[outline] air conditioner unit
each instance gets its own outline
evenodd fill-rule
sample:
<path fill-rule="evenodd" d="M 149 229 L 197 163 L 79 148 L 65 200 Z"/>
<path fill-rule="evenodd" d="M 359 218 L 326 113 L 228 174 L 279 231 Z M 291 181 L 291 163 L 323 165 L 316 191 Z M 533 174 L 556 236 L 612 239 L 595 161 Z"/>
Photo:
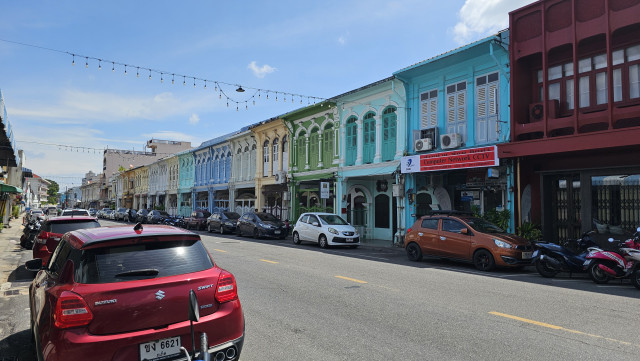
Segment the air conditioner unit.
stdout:
<path fill-rule="evenodd" d="M 441 148 L 444 149 L 450 149 L 460 147 L 462 144 L 462 138 L 460 134 L 458 133 L 446 133 L 448 134 L 443 134 L 440 136 L 440 140 Z"/>
<path fill-rule="evenodd" d="M 432 149 L 433 147 L 432 139 L 430 138 L 426 138 L 422 139 L 417 139 L 414 143 L 414 148 L 416 152 L 427 151 Z"/>
<path fill-rule="evenodd" d="M 281 184 L 286 183 L 287 179 L 287 173 L 285 172 L 279 172 L 274 175 L 275 183 L 277 184 Z"/>
<path fill-rule="evenodd" d="M 541 121 L 545 116 L 545 111 L 544 106 L 542 102 L 534 103 L 529 105 L 529 121 L 534 122 Z M 555 99 L 547 101 L 547 107 L 548 107 L 546 115 L 548 118 L 553 119 L 558 118 L 559 101 Z"/>

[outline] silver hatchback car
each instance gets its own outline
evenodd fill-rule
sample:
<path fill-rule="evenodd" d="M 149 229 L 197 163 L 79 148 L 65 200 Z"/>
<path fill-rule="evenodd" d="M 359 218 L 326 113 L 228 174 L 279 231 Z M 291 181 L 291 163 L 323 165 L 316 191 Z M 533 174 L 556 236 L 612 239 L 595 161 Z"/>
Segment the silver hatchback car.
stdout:
<path fill-rule="evenodd" d="M 361 242 L 357 230 L 338 215 L 330 213 L 303 213 L 299 218 L 293 229 L 293 244 L 299 244 L 303 241 L 317 242 L 321 248 L 327 248 L 331 246 L 347 246 L 353 248 L 357 248 Z"/>

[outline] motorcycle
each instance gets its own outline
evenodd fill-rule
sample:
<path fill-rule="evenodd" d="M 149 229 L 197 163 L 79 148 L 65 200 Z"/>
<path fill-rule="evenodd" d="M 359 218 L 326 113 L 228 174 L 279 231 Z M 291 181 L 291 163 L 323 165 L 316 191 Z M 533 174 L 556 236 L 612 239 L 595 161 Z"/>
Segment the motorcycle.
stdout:
<path fill-rule="evenodd" d="M 208 339 L 206 333 L 202 332 L 200 335 L 200 348 L 199 353 L 196 357 L 193 322 L 199 322 L 199 307 L 196 295 L 194 291 L 190 289 L 189 300 L 189 309 L 188 314 L 190 322 L 190 327 L 193 353 L 191 355 L 187 349 L 181 346 L 180 349 L 186 357 L 187 361 L 211 361 L 211 356 L 208 352 Z M 221 359 L 225 360 L 225 354 L 221 352 L 222 356 Z M 218 355 L 216 355 L 216 360 L 219 360 Z"/>
<path fill-rule="evenodd" d="M 541 242 L 534 244 L 536 249 L 533 254 L 533 258 L 536 269 L 542 277 L 553 278 L 560 272 L 569 272 L 570 274 L 584 272 L 583 267 L 588 252 L 588 248 L 597 246 L 591 236 L 594 231 L 583 233 L 581 238 L 575 241 L 575 246 L 571 247 L 567 247 L 548 242 Z"/>
<path fill-rule="evenodd" d="M 24 228 L 23 233 L 20 239 L 20 244 L 23 248 L 28 249 L 32 249 L 35 241 L 35 239 L 40 231 L 41 224 L 39 219 L 35 219 L 30 221 Z"/>
<path fill-rule="evenodd" d="M 618 251 L 609 251 L 596 247 L 591 247 L 584 263 L 583 268 L 588 272 L 590 277 L 595 283 L 600 284 L 606 283 L 612 278 L 620 279 L 625 278 L 631 278 L 631 282 L 636 288 L 640 289 L 640 283 L 639 276 L 635 273 L 640 271 L 640 227 L 638 227 L 637 232 L 629 239 L 622 244 Z M 614 242 L 611 237 L 608 242 Z"/>
<path fill-rule="evenodd" d="M 167 217 L 163 222 L 164 225 L 168 225 L 178 227 L 183 227 L 183 223 L 182 218 L 181 216 L 170 216 L 172 217 Z"/>

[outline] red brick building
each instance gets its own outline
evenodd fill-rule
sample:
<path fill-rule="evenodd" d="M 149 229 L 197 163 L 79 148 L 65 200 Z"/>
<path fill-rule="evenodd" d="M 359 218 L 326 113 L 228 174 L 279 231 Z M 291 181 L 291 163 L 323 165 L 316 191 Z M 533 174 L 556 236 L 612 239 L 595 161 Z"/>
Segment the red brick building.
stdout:
<path fill-rule="evenodd" d="M 614 233 L 633 230 L 640 225 L 640 0 L 541 0 L 510 13 L 511 113 L 511 142 L 499 145 L 499 158 L 512 158 L 516 168 L 516 223 L 531 221 L 542 225 L 545 239 L 552 241 L 579 237 L 582 232 L 592 229 Z"/>

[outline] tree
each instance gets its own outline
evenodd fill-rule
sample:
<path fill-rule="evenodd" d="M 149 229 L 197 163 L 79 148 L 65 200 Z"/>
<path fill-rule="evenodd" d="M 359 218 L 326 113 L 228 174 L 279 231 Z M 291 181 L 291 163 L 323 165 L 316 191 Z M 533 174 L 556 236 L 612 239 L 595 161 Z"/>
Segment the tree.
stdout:
<path fill-rule="evenodd" d="M 47 198 L 47 202 L 50 204 L 56 204 L 57 202 L 57 194 L 59 191 L 59 187 L 58 183 L 52 180 L 47 179 L 48 182 L 50 182 L 47 193 L 48 197 Z"/>

